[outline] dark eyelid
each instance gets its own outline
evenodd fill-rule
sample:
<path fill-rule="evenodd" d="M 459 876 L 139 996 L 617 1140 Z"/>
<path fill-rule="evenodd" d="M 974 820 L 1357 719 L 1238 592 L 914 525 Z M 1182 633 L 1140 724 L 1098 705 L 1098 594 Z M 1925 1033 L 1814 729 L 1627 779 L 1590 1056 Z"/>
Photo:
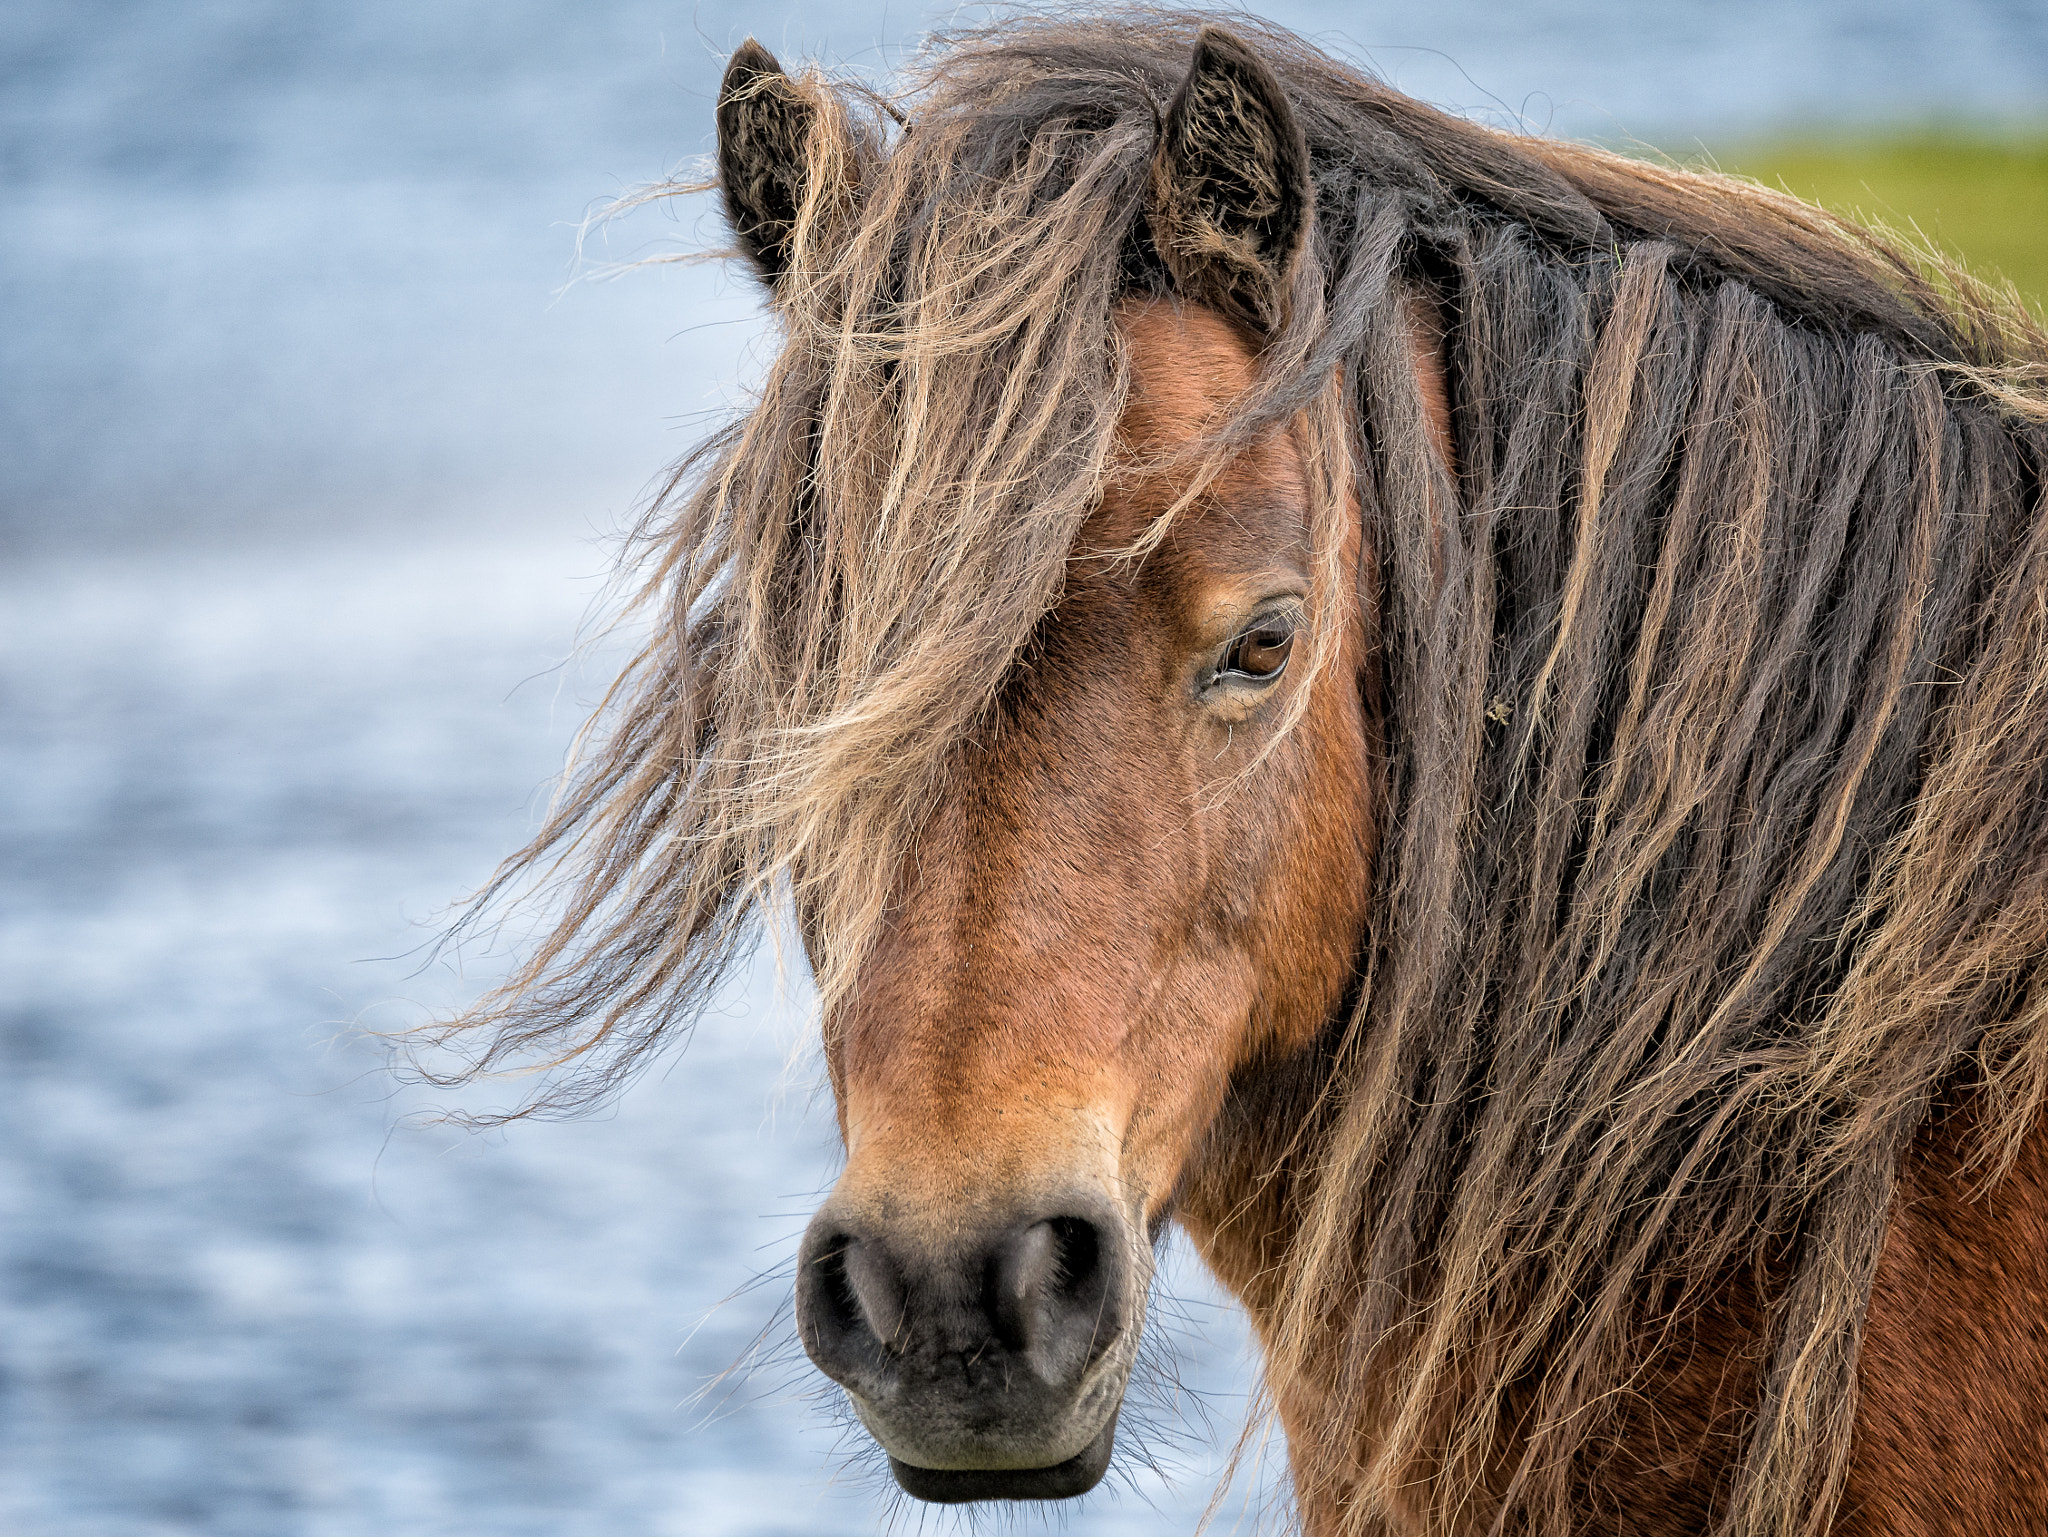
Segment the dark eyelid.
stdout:
<path fill-rule="evenodd" d="M 1302 623 L 1305 599 L 1291 594 L 1266 600 L 1255 606 L 1234 631 L 1232 638 L 1278 620 L 1283 620 L 1298 627 Z"/>

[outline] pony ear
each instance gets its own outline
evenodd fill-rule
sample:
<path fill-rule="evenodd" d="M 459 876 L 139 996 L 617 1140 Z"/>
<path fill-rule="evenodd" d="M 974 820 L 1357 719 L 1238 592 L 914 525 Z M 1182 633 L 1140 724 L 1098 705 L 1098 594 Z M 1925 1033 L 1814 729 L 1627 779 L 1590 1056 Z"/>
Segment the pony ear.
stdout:
<path fill-rule="evenodd" d="M 1154 162 L 1149 220 L 1154 243 L 1177 287 L 1187 297 L 1218 305 L 1268 332 L 1277 327 L 1294 268 L 1305 245 L 1313 199 L 1306 142 L 1278 79 L 1246 45 L 1221 28 L 1205 27 L 1198 38 L 1190 71 L 1168 108 Z"/>
<path fill-rule="evenodd" d="M 727 216 L 740 246 L 772 289 L 777 286 L 790 265 L 795 226 L 807 192 L 809 149 L 816 108 L 799 91 L 771 53 L 750 37 L 733 54 L 721 83 L 716 110 L 718 174 Z"/>

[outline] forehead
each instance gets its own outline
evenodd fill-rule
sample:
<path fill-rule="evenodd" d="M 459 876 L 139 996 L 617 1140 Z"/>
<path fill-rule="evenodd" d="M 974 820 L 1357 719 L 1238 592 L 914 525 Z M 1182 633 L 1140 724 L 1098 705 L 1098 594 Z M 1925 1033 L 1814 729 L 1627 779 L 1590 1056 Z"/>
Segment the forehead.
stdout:
<path fill-rule="evenodd" d="M 1118 433 L 1120 448 L 1133 457 L 1168 455 L 1201 444 L 1258 379 L 1256 344 L 1243 329 L 1211 309 L 1146 299 L 1121 305 L 1116 319 L 1129 353 L 1131 388 Z M 1147 566 L 1155 577 L 1172 577 L 1202 586 L 1270 583 L 1304 575 L 1309 557 L 1307 481 L 1300 446 L 1291 431 L 1279 428 L 1240 453 L 1197 502 L 1177 516 L 1171 532 Z M 1114 481 L 1081 538 L 1096 549 L 1127 548 L 1142 537 L 1190 479 L 1193 467 L 1184 462 L 1158 474 Z"/>
<path fill-rule="evenodd" d="M 1160 299 L 1128 301 L 1117 308 L 1116 323 L 1129 349 L 1133 389 L 1120 429 L 1128 447 L 1159 452 L 1184 445 L 1253 385 L 1258 375 L 1254 342 L 1240 327 L 1211 309 Z"/>

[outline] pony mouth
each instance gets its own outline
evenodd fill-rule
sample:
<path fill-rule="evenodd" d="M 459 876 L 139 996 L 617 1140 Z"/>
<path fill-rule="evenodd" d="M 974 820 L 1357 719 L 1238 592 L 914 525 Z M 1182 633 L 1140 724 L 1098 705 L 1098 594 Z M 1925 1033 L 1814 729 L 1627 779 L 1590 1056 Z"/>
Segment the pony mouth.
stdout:
<path fill-rule="evenodd" d="M 913 1497 L 933 1503 L 954 1504 L 993 1500 L 1053 1500 L 1073 1498 L 1090 1491 L 1103 1477 L 1111 1461 L 1117 1417 L 1113 1412 L 1095 1439 L 1074 1456 L 1045 1468 L 933 1470 L 907 1463 L 890 1453 L 889 1466 L 898 1484 Z"/>

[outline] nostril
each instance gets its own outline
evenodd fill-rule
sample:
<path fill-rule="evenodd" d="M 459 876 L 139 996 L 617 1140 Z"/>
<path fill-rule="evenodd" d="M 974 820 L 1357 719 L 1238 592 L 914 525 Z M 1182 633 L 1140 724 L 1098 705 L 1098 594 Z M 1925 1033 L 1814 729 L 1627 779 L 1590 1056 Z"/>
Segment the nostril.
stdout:
<path fill-rule="evenodd" d="M 1098 1230 L 1092 1223 L 1076 1218 L 1058 1218 L 1045 1225 L 1052 1229 L 1057 1242 L 1059 1259 L 1055 1285 L 1071 1300 L 1082 1302 L 1099 1296 L 1101 1288 L 1098 1283 L 1101 1260 Z"/>
<path fill-rule="evenodd" d="M 1082 1218 L 1046 1218 L 1016 1233 L 993 1253 L 988 1272 L 989 1314 L 998 1338 L 1009 1348 L 1025 1355 L 1048 1381 L 1070 1380 L 1106 1349 L 1119 1330 L 1108 1301 L 1112 1277 L 1098 1227 Z"/>
<path fill-rule="evenodd" d="M 887 1372 L 890 1349 L 903 1327 L 903 1283 L 881 1246 L 827 1229 L 808 1235 L 798 1260 L 797 1323 L 806 1350 L 825 1373 L 848 1386 L 872 1390 L 878 1374 Z"/>
<path fill-rule="evenodd" d="M 846 1268 L 846 1250 L 854 1241 L 843 1234 L 820 1248 L 812 1262 L 814 1277 L 812 1289 L 816 1304 L 825 1316 L 823 1321 L 839 1332 L 858 1328 L 861 1322 L 859 1304 Z"/>

